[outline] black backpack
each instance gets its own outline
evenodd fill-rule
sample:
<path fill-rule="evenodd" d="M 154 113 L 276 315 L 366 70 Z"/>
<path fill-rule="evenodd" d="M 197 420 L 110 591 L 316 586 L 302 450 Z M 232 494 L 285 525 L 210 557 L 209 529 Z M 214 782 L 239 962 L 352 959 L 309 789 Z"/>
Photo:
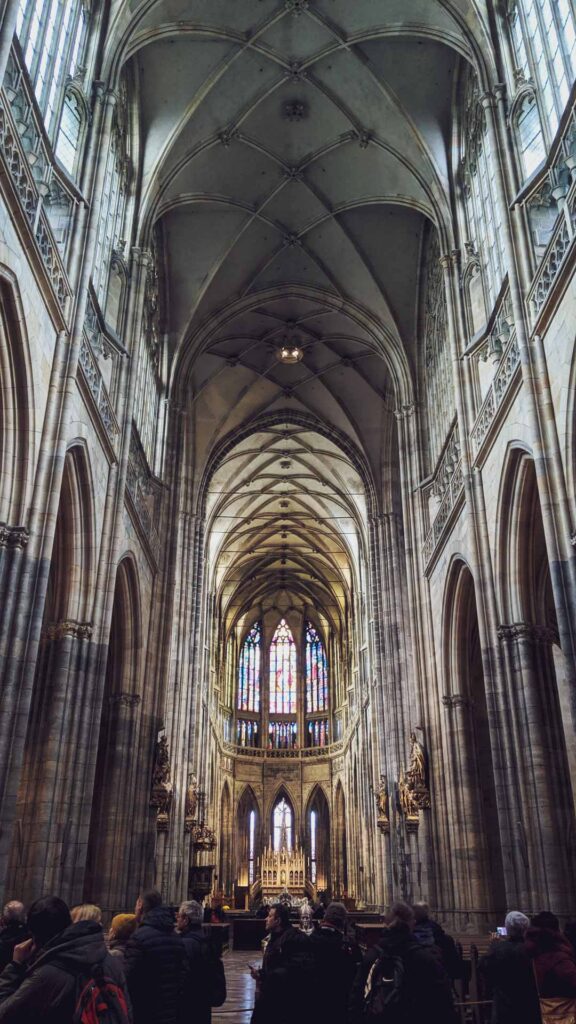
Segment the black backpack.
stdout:
<path fill-rule="evenodd" d="M 372 965 L 367 977 L 364 988 L 363 1016 L 366 1021 L 372 1024 L 401 1024 L 405 1020 L 403 992 L 404 982 L 404 962 L 401 956 L 388 955 L 377 946 L 378 957 Z"/>

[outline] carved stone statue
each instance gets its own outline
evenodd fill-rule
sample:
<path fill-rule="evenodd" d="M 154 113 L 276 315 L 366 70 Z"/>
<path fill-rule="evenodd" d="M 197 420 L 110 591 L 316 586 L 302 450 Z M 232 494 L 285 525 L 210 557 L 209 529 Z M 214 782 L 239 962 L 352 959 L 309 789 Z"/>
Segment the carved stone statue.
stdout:
<path fill-rule="evenodd" d="M 150 806 L 157 809 L 157 827 L 162 831 L 166 830 L 173 797 L 173 786 L 171 780 L 171 771 L 167 737 L 162 734 L 157 743 L 153 773 Z"/>
<path fill-rule="evenodd" d="M 413 818 L 418 816 L 419 808 L 412 786 L 412 784 L 407 774 L 401 770 L 399 781 L 399 796 L 401 808 L 407 817 Z"/>
<path fill-rule="evenodd" d="M 408 773 L 415 786 L 426 786 L 426 779 L 425 756 L 423 748 L 416 736 L 415 732 L 411 732 L 411 748 L 410 763 Z"/>
<path fill-rule="evenodd" d="M 389 819 L 389 795 L 385 776 L 381 773 L 379 787 L 377 793 L 375 794 L 378 808 L 378 819 Z"/>
<path fill-rule="evenodd" d="M 188 779 L 188 785 L 186 793 L 185 815 L 186 819 L 192 820 L 196 818 L 196 813 L 198 801 L 198 796 L 199 786 L 197 778 L 192 772 Z"/>

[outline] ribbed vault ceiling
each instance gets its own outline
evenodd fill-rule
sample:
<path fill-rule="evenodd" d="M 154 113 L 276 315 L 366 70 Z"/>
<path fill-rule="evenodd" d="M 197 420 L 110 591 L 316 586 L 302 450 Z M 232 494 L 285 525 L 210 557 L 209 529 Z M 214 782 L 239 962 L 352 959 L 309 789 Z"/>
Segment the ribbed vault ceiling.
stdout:
<path fill-rule="evenodd" d="M 423 240 L 432 221 L 450 246 L 448 186 L 452 131 L 451 112 L 460 61 L 482 49 L 483 31 L 478 6 L 470 0 L 141 0 L 112 4 L 110 69 L 129 63 L 141 97 L 143 240 L 154 229 L 163 255 L 165 327 L 172 368 L 173 390 L 189 416 L 193 476 L 201 480 L 218 446 L 261 416 L 309 417 L 322 425 L 322 434 L 276 428 L 253 434 L 221 462 L 210 486 L 211 568 L 228 618 L 270 597 L 275 586 L 290 596 L 318 600 L 332 617 L 343 613 L 357 558 L 362 484 L 328 436 L 345 436 L 361 452 L 382 501 L 393 456 L 393 409 L 411 399 L 418 349 L 418 299 Z M 285 337 L 298 338 L 305 356 L 295 367 L 279 364 L 274 350 Z"/>

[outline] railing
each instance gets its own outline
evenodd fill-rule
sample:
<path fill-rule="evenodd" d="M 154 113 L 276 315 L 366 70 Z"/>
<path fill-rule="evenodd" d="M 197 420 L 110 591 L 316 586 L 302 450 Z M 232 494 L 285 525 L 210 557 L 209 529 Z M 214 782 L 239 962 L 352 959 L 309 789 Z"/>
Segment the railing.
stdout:
<path fill-rule="evenodd" d="M 235 756 L 250 757 L 260 759 L 292 759 L 296 760 L 331 756 L 342 752 L 345 742 L 341 740 L 322 747 L 314 747 L 283 749 L 274 749 L 251 747 L 244 747 L 224 741 L 223 748 L 225 753 Z"/>
<path fill-rule="evenodd" d="M 0 153 L 6 174 L 20 203 L 21 209 L 37 247 L 39 256 L 48 278 L 59 308 L 65 315 L 71 291 L 66 272 L 49 216 L 50 205 L 54 198 L 58 206 L 58 217 L 62 222 L 62 202 L 67 203 L 71 214 L 73 199 L 57 169 L 29 85 L 27 76 L 22 69 L 19 51 L 14 47 L 10 55 L 5 78 L 0 94 Z M 64 248 L 66 240 L 63 235 L 59 244 Z"/>
<path fill-rule="evenodd" d="M 441 500 L 423 546 L 423 554 L 425 565 L 429 563 L 442 537 L 451 514 L 463 490 L 463 483 L 458 426 L 456 421 L 447 440 L 430 488 L 430 492 Z"/>
<path fill-rule="evenodd" d="M 474 455 L 478 453 L 496 416 L 497 412 L 509 390 L 520 364 L 520 356 L 515 329 L 513 329 L 499 363 L 494 377 L 471 431 L 471 438 Z"/>
<path fill-rule="evenodd" d="M 521 199 L 531 216 L 541 216 L 546 212 L 546 224 L 550 222 L 556 209 L 557 215 L 528 295 L 530 315 L 534 324 L 540 315 L 568 258 L 569 253 L 574 249 L 576 234 L 576 90 L 575 86 L 545 166 Z"/>
<path fill-rule="evenodd" d="M 87 336 L 84 332 L 82 339 L 79 360 L 80 369 L 89 391 L 94 401 L 105 431 L 114 446 L 119 432 L 119 426 L 101 374 Z"/>
<path fill-rule="evenodd" d="M 136 429 L 133 424 L 127 470 L 126 487 L 154 558 L 158 561 L 160 549 L 160 540 L 152 509 L 157 497 L 156 490 L 158 486 L 151 477 L 145 458 L 136 435 Z"/>

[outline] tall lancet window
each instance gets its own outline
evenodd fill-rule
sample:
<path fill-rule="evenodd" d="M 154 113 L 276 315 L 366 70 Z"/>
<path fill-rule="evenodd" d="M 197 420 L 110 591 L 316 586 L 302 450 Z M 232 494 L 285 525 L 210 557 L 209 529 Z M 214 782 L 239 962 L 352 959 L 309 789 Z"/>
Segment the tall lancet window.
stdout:
<path fill-rule="evenodd" d="M 249 839 L 248 846 L 249 884 L 253 884 L 255 880 L 255 841 L 256 819 L 256 814 L 254 810 L 251 810 L 249 816 Z"/>
<path fill-rule="evenodd" d="M 286 799 L 282 797 L 275 806 L 273 813 L 273 847 L 276 852 L 283 850 L 292 851 L 292 845 L 293 823 L 292 811 Z"/>
<path fill-rule="evenodd" d="M 307 713 L 313 713 L 326 711 L 328 707 L 327 665 L 324 647 L 318 631 L 311 623 L 307 621 L 306 626 L 306 709 Z"/>
<path fill-rule="evenodd" d="M 297 675 L 296 646 L 291 631 L 286 621 L 282 619 L 276 630 L 270 646 L 270 714 L 296 714 Z"/>
<path fill-rule="evenodd" d="M 239 666 L 238 697 L 238 711 L 260 712 L 260 679 L 261 657 L 261 627 L 259 623 L 255 623 L 245 638 L 241 652 Z"/>

